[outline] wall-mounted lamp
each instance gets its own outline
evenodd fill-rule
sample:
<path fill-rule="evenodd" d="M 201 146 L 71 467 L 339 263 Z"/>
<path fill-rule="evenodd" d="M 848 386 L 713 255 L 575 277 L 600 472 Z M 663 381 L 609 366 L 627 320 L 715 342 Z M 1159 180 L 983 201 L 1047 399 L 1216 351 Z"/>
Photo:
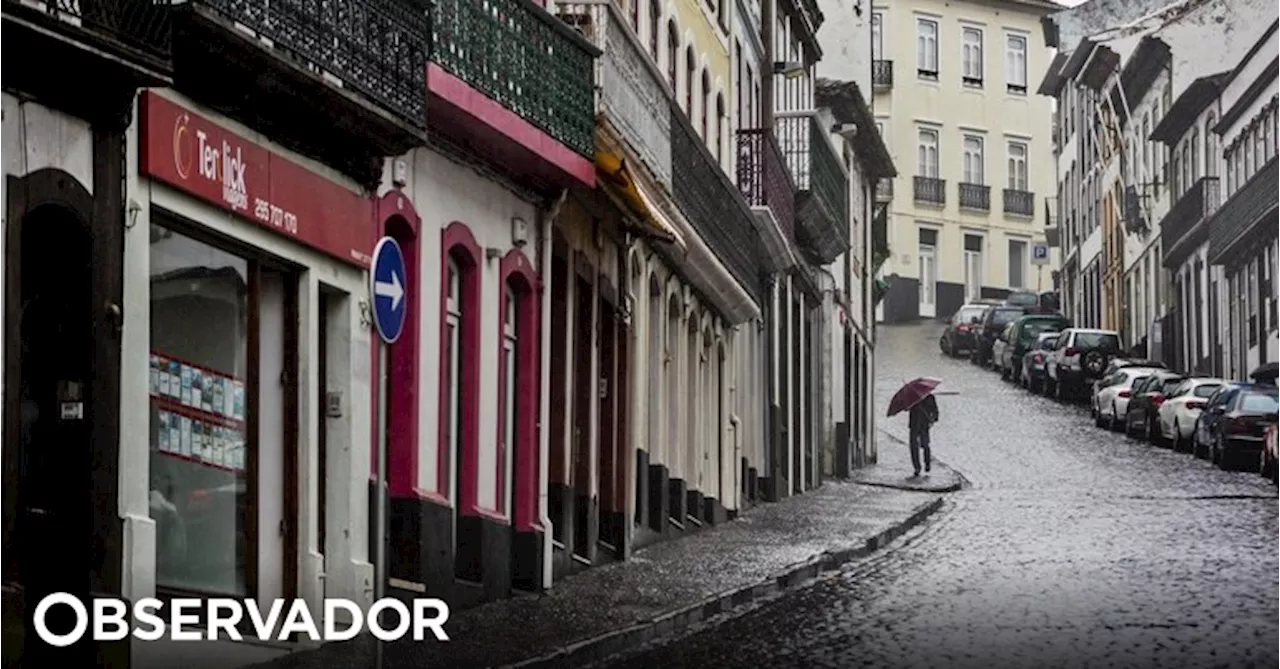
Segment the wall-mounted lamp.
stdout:
<path fill-rule="evenodd" d="M 802 63 L 794 61 L 781 61 L 773 63 L 773 70 L 774 74 L 782 75 L 789 79 L 797 78 L 803 75 L 805 71 Z"/>
<path fill-rule="evenodd" d="M 138 216 L 142 212 L 142 207 L 137 201 L 130 199 L 127 209 L 127 216 L 125 225 L 126 229 L 132 229 L 136 224 Z"/>
<path fill-rule="evenodd" d="M 516 216 L 511 219 L 512 241 L 513 245 L 520 249 L 526 246 L 529 240 L 529 225 L 523 218 Z"/>

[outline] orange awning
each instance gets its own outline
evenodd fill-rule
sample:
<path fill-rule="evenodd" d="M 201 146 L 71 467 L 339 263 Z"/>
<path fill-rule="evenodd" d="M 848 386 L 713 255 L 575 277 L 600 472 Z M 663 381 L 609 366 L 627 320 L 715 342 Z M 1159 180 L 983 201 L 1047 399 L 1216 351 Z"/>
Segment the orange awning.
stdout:
<path fill-rule="evenodd" d="M 658 198 L 648 192 L 633 176 L 624 158 L 607 151 L 598 151 L 595 155 L 595 164 L 604 184 L 616 192 L 626 204 L 632 215 L 641 221 L 653 236 L 667 242 L 683 246 L 683 241 L 676 229 L 662 214 L 657 202 Z"/>

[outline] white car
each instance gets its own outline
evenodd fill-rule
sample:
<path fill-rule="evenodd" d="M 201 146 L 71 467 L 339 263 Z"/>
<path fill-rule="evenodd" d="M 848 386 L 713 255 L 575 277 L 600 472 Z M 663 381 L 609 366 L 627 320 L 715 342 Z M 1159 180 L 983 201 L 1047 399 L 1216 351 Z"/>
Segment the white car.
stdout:
<path fill-rule="evenodd" d="M 1157 415 L 1161 445 L 1170 445 L 1177 451 L 1190 450 L 1192 436 L 1198 419 L 1210 396 L 1226 382 L 1222 379 L 1210 378 L 1189 378 L 1181 383 L 1160 406 Z"/>
<path fill-rule="evenodd" d="M 1122 427 L 1130 396 L 1130 391 L 1134 383 L 1160 370 L 1147 367 L 1125 367 L 1118 370 L 1102 382 L 1096 398 L 1097 409 L 1095 415 L 1095 425 L 1112 430 Z"/>

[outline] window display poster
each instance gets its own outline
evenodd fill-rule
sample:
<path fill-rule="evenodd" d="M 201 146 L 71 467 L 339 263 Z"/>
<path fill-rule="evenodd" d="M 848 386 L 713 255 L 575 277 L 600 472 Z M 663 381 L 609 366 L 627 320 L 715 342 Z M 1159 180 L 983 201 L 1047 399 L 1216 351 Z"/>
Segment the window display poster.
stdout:
<path fill-rule="evenodd" d="M 244 420 L 245 412 L 245 392 L 243 383 L 239 381 L 234 381 L 234 413 L 233 418 L 237 420 Z"/>
<path fill-rule="evenodd" d="M 213 379 L 212 396 L 212 407 L 214 412 L 220 415 L 229 416 L 229 413 L 225 411 L 225 388 L 226 378 L 218 376 Z"/>
<path fill-rule="evenodd" d="M 191 457 L 192 453 L 192 422 L 190 418 L 182 417 L 180 431 L 180 443 L 179 454 L 185 457 Z"/>
<path fill-rule="evenodd" d="M 150 356 L 149 377 L 149 393 L 153 395 L 160 394 L 160 360 L 159 356 L 153 354 Z"/>
<path fill-rule="evenodd" d="M 192 406 L 192 391 L 193 371 L 191 367 L 182 363 L 180 366 L 180 386 L 181 390 L 180 401 L 187 406 Z"/>
<path fill-rule="evenodd" d="M 158 450 L 161 452 L 170 452 L 171 448 L 170 437 L 170 420 L 171 416 L 168 412 L 160 411 L 158 415 Z"/>
<path fill-rule="evenodd" d="M 203 379 L 204 375 L 203 371 L 196 368 L 192 368 L 191 375 L 191 399 L 190 406 L 197 409 L 202 409 L 203 397 Z"/>

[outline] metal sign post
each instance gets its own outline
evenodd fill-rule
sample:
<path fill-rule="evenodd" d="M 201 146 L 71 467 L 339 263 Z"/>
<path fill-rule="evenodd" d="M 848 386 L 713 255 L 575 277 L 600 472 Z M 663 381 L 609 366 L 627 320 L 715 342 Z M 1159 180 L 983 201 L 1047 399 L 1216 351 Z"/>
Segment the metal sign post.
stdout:
<path fill-rule="evenodd" d="M 390 237 L 383 237 L 375 247 L 370 268 L 370 286 L 373 321 L 379 337 L 378 364 L 377 468 L 375 489 L 376 494 L 374 530 L 376 535 L 375 550 L 375 602 L 385 596 L 387 578 L 386 567 L 387 519 L 387 410 L 389 401 L 388 347 L 396 341 L 402 332 L 407 310 L 404 258 L 398 243 Z M 380 669 L 383 665 L 383 643 L 379 640 L 375 641 L 375 668 Z"/>

